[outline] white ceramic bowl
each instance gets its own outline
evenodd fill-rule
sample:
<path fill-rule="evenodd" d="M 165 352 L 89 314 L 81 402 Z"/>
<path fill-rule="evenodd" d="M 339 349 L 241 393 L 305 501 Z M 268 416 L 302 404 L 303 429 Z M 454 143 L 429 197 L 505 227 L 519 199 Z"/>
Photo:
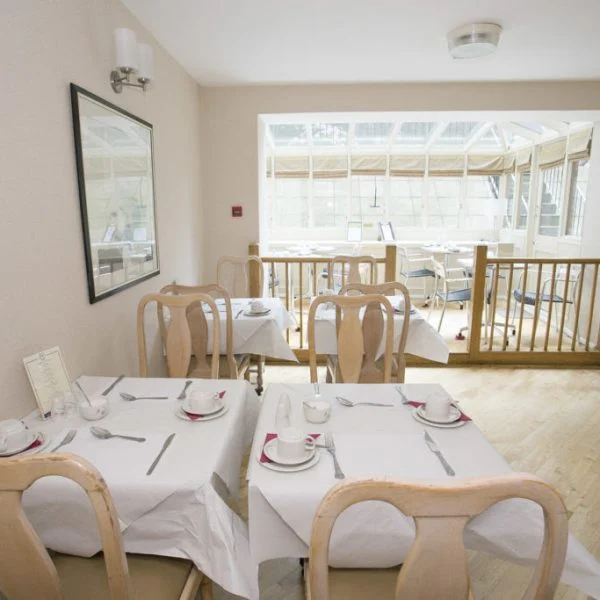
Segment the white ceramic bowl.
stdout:
<path fill-rule="evenodd" d="M 303 410 L 306 420 L 312 423 L 324 423 L 330 418 L 331 412 L 331 406 L 328 402 L 320 400 L 314 400 L 310 399 L 303 402 Z"/>
<path fill-rule="evenodd" d="M 13 448 L 22 446 L 26 442 L 30 432 L 25 426 L 22 421 L 15 419 L 8 419 L 6 420 L 0 421 L 0 452 L 9 451 Z"/>
<path fill-rule="evenodd" d="M 89 396 L 90 402 L 89 404 L 86 400 L 82 400 L 79 405 L 79 411 L 82 418 L 92 421 L 100 419 L 107 415 L 109 411 L 109 403 L 106 397 L 97 395 L 99 396 Z"/>
<path fill-rule="evenodd" d="M 265 310 L 265 304 L 260 300 L 255 300 L 251 302 L 250 307 L 251 311 L 254 312 L 261 312 Z"/>

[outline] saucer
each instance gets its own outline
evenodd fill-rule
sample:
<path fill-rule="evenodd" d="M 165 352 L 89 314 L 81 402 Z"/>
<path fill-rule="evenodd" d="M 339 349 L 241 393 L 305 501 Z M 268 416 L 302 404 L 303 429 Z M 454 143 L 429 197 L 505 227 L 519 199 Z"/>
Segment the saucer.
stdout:
<path fill-rule="evenodd" d="M 175 415 L 179 418 L 186 421 L 191 422 L 200 422 L 207 421 L 219 418 L 225 414 L 228 410 L 228 405 L 225 405 L 222 409 L 217 412 L 202 417 L 192 418 L 187 415 L 181 406 L 177 407 L 175 411 Z"/>
<path fill-rule="evenodd" d="M 277 445 L 277 439 L 272 439 L 264 445 L 263 450 L 265 456 L 275 463 L 284 466 L 299 466 L 311 460 L 314 456 L 316 452 L 316 448 L 309 450 L 305 449 L 302 457 L 294 459 L 284 458 L 279 455 Z"/>
<path fill-rule="evenodd" d="M 27 445 L 23 446 L 18 450 L 11 450 L 10 452 L 0 453 L 0 457 L 23 456 L 39 452 L 47 447 L 51 440 L 50 436 L 46 436 L 40 432 L 35 433 L 31 431 L 31 436 Z M 42 443 L 34 448 L 29 447 L 37 441 Z"/>
<path fill-rule="evenodd" d="M 262 316 L 267 314 L 271 312 L 271 308 L 266 308 L 261 311 L 253 311 L 250 309 L 245 310 L 243 314 L 247 316 Z"/>
<path fill-rule="evenodd" d="M 21 453 L 30 446 L 36 441 L 37 437 L 36 433 L 32 432 L 28 432 L 28 435 L 25 442 L 22 443 L 4 451 L 5 452 L 0 452 L 0 457 L 5 457 L 10 456 Z"/>
<path fill-rule="evenodd" d="M 181 407 L 184 412 L 188 414 L 195 415 L 201 415 L 204 417 L 210 416 L 219 412 L 223 409 L 225 405 L 225 401 L 221 398 L 217 398 L 216 406 L 214 409 L 200 412 L 196 412 L 188 409 L 183 405 Z"/>
<path fill-rule="evenodd" d="M 439 424 L 447 424 L 452 423 L 456 421 L 460 418 L 461 414 L 460 410 L 455 407 L 451 405 L 449 408 L 449 413 L 446 418 L 442 418 L 434 419 L 426 415 L 426 405 L 422 405 L 417 408 L 417 413 L 419 417 L 428 422 Z"/>
<path fill-rule="evenodd" d="M 270 470 L 284 473 L 286 472 L 290 473 L 302 471 L 313 467 L 320 460 L 320 452 L 316 452 L 312 458 L 306 462 L 301 464 L 290 466 L 275 463 L 261 462 L 262 449 L 258 452 L 257 460 L 260 465 Z"/>
<path fill-rule="evenodd" d="M 466 425 L 468 421 L 460 420 L 448 423 L 436 423 L 425 419 L 421 417 L 418 413 L 418 408 L 414 408 L 411 412 L 414 419 L 420 423 L 428 426 L 440 428 L 457 428 Z"/>

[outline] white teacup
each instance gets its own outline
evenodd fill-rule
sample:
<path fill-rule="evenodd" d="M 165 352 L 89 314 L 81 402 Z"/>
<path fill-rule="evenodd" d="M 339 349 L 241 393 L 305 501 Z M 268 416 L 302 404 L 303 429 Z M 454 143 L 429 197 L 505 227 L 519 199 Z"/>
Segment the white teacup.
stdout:
<path fill-rule="evenodd" d="M 80 401 L 79 408 L 79 412 L 82 418 L 86 420 L 97 420 L 102 418 L 108 414 L 109 410 L 109 403 L 107 397 L 100 395 L 89 396 L 89 402 L 84 399 Z"/>
<path fill-rule="evenodd" d="M 303 410 L 306 420 L 312 423 L 323 423 L 327 421 L 331 414 L 331 406 L 327 401 L 309 399 L 304 401 L 303 402 Z"/>
<path fill-rule="evenodd" d="M 293 427 L 285 427 L 279 434 L 277 438 L 277 451 L 279 456 L 285 460 L 299 460 L 303 458 L 307 449 L 309 450 L 315 447 L 315 443 L 313 438 L 304 434 L 301 429 Z"/>
<path fill-rule="evenodd" d="M 260 300 L 253 300 L 250 304 L 250 308 L 252 312 L 263 312 L 265 309 L 265 304 Z"/>
<path fill-rule="evenodd" d="M 22 447 L 26 443 L 29 438 L 30 432 L 21 421 L 14 419 L 8 419 L 6 420 L 0 421 L 0 452 L 9 452 L 13 449 Z"/>
<path fill-rule="evenodd" d="M 434 420 L 443 420 L 448 418 L 450 414 L 450 410 L 452 401 L 450 397 L 440 394 L 434 394 L 428 398 L 425 404 L 425 417 Z"/>
<path fill-rule="evenodd" d="M 212 393 L 208 393 L 198 390 L 193 390 L 184 401 L 183 407 L 186 412 L 197 414 L 202 414 L 213 411 L 217 407 L 218 395 Z"/>

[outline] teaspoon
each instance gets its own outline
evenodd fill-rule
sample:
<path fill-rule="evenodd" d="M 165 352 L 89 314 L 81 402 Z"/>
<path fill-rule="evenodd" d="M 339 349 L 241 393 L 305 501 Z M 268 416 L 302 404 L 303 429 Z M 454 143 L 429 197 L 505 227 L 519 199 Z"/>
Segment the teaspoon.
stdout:
<path fill-rule="evenodd" d="M 123 399 L 129 401 L 133 401 L 143 399 L 157 400 L 162 399 L 168 399 L 168 397 L 151 397 L 135 396 L 131 394 L 123 392 L 121 392 L 120 395 Z"/>
<path fill-rule="evenodd" d="M 147 438 L 141 437 L 137 437 L 115 434 L 106 429 L 99 427 L 94 426 L 89 428 L 93 435 L 101 439 L 109 439 L 115 437 L 138 442 L 145 442 Z"/>

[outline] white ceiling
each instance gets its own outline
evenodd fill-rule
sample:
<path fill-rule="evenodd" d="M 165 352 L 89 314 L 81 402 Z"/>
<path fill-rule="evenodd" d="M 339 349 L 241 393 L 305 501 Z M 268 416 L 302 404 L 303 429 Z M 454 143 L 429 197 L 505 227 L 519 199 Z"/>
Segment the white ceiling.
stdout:
<path fill-rule="evenodd" d="M 199 83 L 207 86 L 282 83 L 412 82 L 600 79 L 600 0 L 419 0 L 157 0 L 121 0 Z M 475 21 L 499 23 L 504 29 L 495 55 L 471 61 L 452 60 L 447 52 L 446 33 L 455 27 Z"/>

